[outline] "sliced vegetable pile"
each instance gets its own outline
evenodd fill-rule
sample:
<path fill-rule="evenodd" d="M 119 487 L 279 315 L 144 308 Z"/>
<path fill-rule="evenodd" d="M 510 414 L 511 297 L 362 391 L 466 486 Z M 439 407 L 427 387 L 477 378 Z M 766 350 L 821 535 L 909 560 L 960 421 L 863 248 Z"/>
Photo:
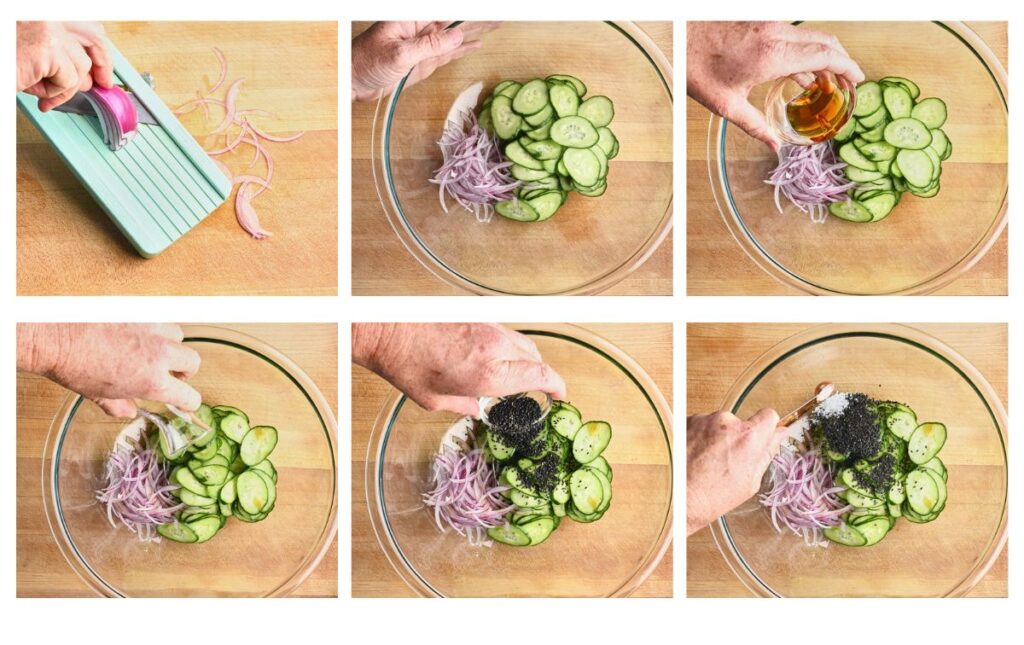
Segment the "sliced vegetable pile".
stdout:
<path fill-rule="evenodd" d="M 486 456 L 499 473 L 498 482 L 508 488 L 502 493 L 516 508 L 507 522 L 487 530 L 488 536 L 501 543 L 516 546 L 535 546 L 544 542 L 566 516 L 577 522 L 590 523 L 600 519 L 611 505 L 613 471 L 606 459 L 601 455 L 611 441 L 612 427 L 604 421 L 583 421 L 579 410 L 567 402 L 555 401 L 546 419 L 538 423 L 501 424 L 495 406 L 489 416 L 493 426 L 477 434 Z M 535 401 L 524 397 L 505 401 L 521 401 L 518 413 L 509 416 L 530 419 L 539 419 L 540 408 Z"/>
<path fill-rule="evenodd" d="M 917 197 L 930 198 L 938 194 L 940 187 L 941 163 L 952 154 L 952 144 L 942 129 L 947 117 L 947 109 L 944 101 L 933 97 L 919 100 L 920 90 L 914 82 L 905 78 L 892 76 L 862 83 L 857 88 L 857 101 L 853 116 L 834 138 L 839 157 L 848 164 L 844 171 L 847 178 L 858 185 L 849 192 L 850 199 L 829 204 L 829 212 L 838 218 L 853 222 L 876 222 L 885 218 L 908 192 Z"/>
<path fill-rule="evenodd" d="M 145 542 L 159 540 L 156 530 L 159 525 L 174 521 L 176 513 L 184 509 L 184 505 L 172 493 L 179 487 L 168 480 L 168 465 L 160 456 L 155 434 L 146 432 L 146 420 L 140 417 L 127 426 L 120 434 L 111 453 L 106 457 L 104 475 L 104 487 L 96 493 L 97 500 L 105 506 L 108 520 L 114 528 L 119 522 Z"/>
<path fill-rule="evenodd" d="M 226 57 L 217 47 L 212 49 L 220 65 L 219 78 L 208 91 L 197 90 L 196 98 L 188 101 L 174 110 L 174 115 L 184 115 L 201 108 L 206 119 L 210 117 L 209 107 L 213 106 L 223 111 L 224 115 L 215 128 L 206 134 L 207 140 L 215 142 L 205 151 L 238 189 L 235 196 L 235 210 L 237 223 L 253 238 L 259 240 L 268 238 L 272 234 L 262 227 L 252 201 L 269 188 L 274 174 L 274 162 L 267 144 L 292 142 L 303 136 L 304 132 L 286 136 L 271 135 L 253 123 L 253 118 L 272 116 L 270 112 L 257 108 L 239 108 L 237 101 L 244 79 L 239 77 L 228 85 L 223 99 L 212 98 L 213 94 L 227 82 L 228 67 Z M 252 146 L 252 157 L 247 170 L 240 172 L 233 171 L 216 157 L 232 153 L 245 145 Z M 252 170 L 262 159 L 266 164 L 266 176 L 254 175 Z"/>
<path fill-rule="evenodd" d="M 496 134 L 504 144 L 503 154 L 511 163 L 511 176 L 521 182 L 513 199 L 499 201 L 495 206 L 496 212 L 509 219 L 526 222 L 542 221 L 552 217 L 565 202 L 571 190 L 588 197 L 598 197 L 606 191 L 609 161 L 619 153 L 619 142 L 608 127 L 614 116 L 614 105 L 608 97 L 597 95 L 584 99 L 587 89 L 583 82 L 572 76 L 558 74 L 542 79 L 534 79 L 522 84 L 513 80 L 505 80 L 498 84 L 480 109 L 479 122 L 481 127 Z"/>
<path fill-rule="evenodd" d="M 874 401 L 862 395 L 849 395 L 849 404 L 837 414 L 826 415 L 815 413 L 813 436 L 836 471 L 835 481 L 846 488 L 838 494 L 851 508 L 837 525 L 823 530 L 827 539 L 846 546 L 871 546 L 881 541 L 902 517 L 913 523 L 925 523 L 935 520 L 945 507 L 947 499 L 947 470 L 938 455 L 946 440 L 946 426 L 935 422 L 919 423 L 914 411 L 902 403 Z"/>
<path fill-rule="evenodd" d="M 250 523 L 264 520 L 274 508 L 277 496 L 277 471 L 268 457 L 277 445 L 278 435 L 275 428 L 268 426 L 251 426 L 248 416 L 238 408 L 222 405 L 211 407 L 203 404 L 194 415 L 214 431 L 208 432 L 177 417 L 169 422 L 197 439 L 188 447 L 170 455 L 161 442 L 160 459 L 173 466 L 169 476 L 170 482 L 181 487 L 172 492 L 184 506 L 175 515 L 172 521 L 159 525 L 156 530 L 162 536 L 177 542 L 198 544 L 210 540 L 226 523 L 231 516 Z"/>
<path fill-rule="evenodd" d="M 435 522 L 443 533 L 448 526 L 474 546 L 489 545 L 486 530 L 506 523 L 506 516 L 516 508 L 501 494 L 509 488 L 498 484 L 496 473 L 480 448 L 470 448 L 466 445 L 461 449 L 446 445 L 434 459 L 431 475 L 432 489 L 423 495 L 424 503 L 433 509 Z M 475 438 L 472 434 L 468 439 L 475 444 Z"/>

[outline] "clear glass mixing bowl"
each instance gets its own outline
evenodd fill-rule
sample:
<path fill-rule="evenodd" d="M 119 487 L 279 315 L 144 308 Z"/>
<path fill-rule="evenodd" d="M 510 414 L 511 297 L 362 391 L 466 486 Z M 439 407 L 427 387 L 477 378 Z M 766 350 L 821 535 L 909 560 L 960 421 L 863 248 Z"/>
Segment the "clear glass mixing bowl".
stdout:
<path fill-rule="evenodd" d="M 102 484 L 104 458 L 125 421 L 108 418 L 93 402 L 70 394 L 53 420 L 45 446 L 43 472 L 44 507 L 53 537 L 70 566 L 96 594 L 111 597 L 170 596 L 284 596 L 303 582 L 322 560 L 337 533 L 337 425 L 329 403 L 313 382 L 295 363 L 265 342 L 233 330 L 201 325 L 186 325 L 186 344 L 200 353 L 203 367 L 190 381 L 210 403 L 238 406 L 256 422 L 277 427 L 280 440 L 271 457 L 279 473 L 277 506 L 266 520 L 250 525 L 233 518 L 213 539 L 200 545 L 140 542 L 125 527 L 113 528 L 94 493 Z"/>
<path fill-rule="evenodd" d="M 614 428 L 613 439 L 604 454 L 614 468 L 613 501 L 605 516 L 593 525 L 565 521 L 546 542 L 535 547 L 517 548 L 496 544 L 491 547 L 473 547 L 453 532 L 440 533 L 431 513 L 422 503 L 422 495 L 428 488 L 431 461 L 447 428 L 458 418 L 450 413 L 425 411 L 396 391 L 388 397 L 375 424 L 367 451 L 365 482 L 371 522 L 380 547 L 398 574 L 417 593 L 424 596 L 560 596 L 577 597 L 626 596 L 638 587 L 656 567 L 671 544 L 672 490 L 672 416 L 667 402 L 645 371 L 623 351 L 592 332 L 569 325 L 532 325 L 519 329 L 533 339 L 543 356 L 568 382 L 571 402 L 580 409 L 585 419 L 602 418 Z"/>
<path fill-rule="evenodd" d="M 949 117 L 943 128 L 954 145 L 952 156 L 942 165 L 941 192 L 929 200 L 906 195 L 889 217 L 872 224 L 847 223 L 831 216 L 824 224 L 816 225 L 789 203 L 780 214 L 775 207 L 773 188 L 763 182 L 777 163 L 775 152 L 717 116 L 709 121 L 708 171 L 715 200 L 728 229 L 749 257 L 762 269 L 782 283 L 813 294 L 893 295 L 929 293 L 949 283 L 973 267 L 995 242 L 1007 224 L 1007 74 L 995 55 L 978 35 L 960 22 L 855 22 L 805 22 L 800 27 L 835 34 L 870 79 L 893 75 L 907 77 L 920 85 L 922 97 L 935 96 L 946 101 Z M 755 88 L 750 99 L 755 106 L 763 104 L 768 85 Z"/>
<path fill-rule="evenodd" d="M 990 383 L 963 357 L 942 342 L 914 328 L 897 325 L 821 325 L 792 336 L 764 353 L 739 376 L 726 396 L 723 408 L 745 418 L 766 406 L 787 412 L 808 399 L 818 382 L 832 380 L 840 391 L 863 392 L 876 399 L 903 401 L 915 410 L 920 420 L 942 421 L 950 431 L 940 455 L 949 471 L 949 499 L 944 513 L 932 523 L 918 525 L 901 520 L 882 542 L 866 549 L 830 545 L 826 548 L 807 547 L 798 535 L 776 532 L 765 509 L 753 498 L 712 525 L 713 538 L 730 568 L 751 592 L 759 596 L 842 597 L 861 596 L 921 597 L 963 596 L 985 576 L 1007 541 L 1007 491 L 1006 412 Z"/>
<path fill-rule="evenodd" d="M 672 67 L 643 30 L 629 22 L 505 22 L 498 30 L 484 35 L 480 51 L 438 69 L 427 79 L 408 88 L 402 81 L 391 96 L 379 102 L 374 120 L 372 142 L 373 171 L 378 195 L 389 221 L 406 248 L 425 268 L 447 283 L 478 294 L 549 295 L 587 294 L 602 291 L 631 273 L 652 255 L 672 228 Z M 496 215 L 489 224 L 479 224 L 472 214 L 451 206 L 448 214 L 441 209 L 436 185 L 429 182 L 442 157 L 437 145 L 450 106 L 461 90 L 482 79 L 487 93 L 502 79 L 529 79 L 558 73 L 576 75 L 588 86 L 588 95 L 604 94 L 614 101 L 616 115 L 610 126 L 621 143 L 621 152 L 611 163 L 606 194 L 594 200 L 574 194 L 552 219 L 535 224 L 514 222 Z"/>

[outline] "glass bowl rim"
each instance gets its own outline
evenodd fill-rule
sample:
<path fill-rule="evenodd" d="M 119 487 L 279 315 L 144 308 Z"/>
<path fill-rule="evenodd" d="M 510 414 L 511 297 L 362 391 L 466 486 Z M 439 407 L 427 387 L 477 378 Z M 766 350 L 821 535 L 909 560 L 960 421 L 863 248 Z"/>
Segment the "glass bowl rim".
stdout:
<path fill-rule="evenodd" d="M 1008 417 L 1000 398 L 990 383 L 972 363 L 949 345 L 928 333 L 908 325 L 896 324 L 845 324 L 827 323 L 812 326 L 784 338 L 754 359 L 735 380 L 724 397 L 721 408 L 735 413 L 756 384 L 781 362 L 815 345 L 851 337 L 875 338 L 904 343 L 929 354 L 945 363 L 970 385 L 988 411 L 1002 447 L 1004 468 L 1008 473 L 1007 431 Z M 748 591 L 757 597 L 783 597 L 753 571 L 736 549 L 724 515 L 710 525 L 713 540 L 727 566 Z M 965 578 L 946 593 L 944 597 L 963 597 L 985 577 L 1005 547 L 1008 539 L 1008 484 L 1004 487 L 1001 517 L 988 547 L 986 557 L 968 572 Z"/>
<path fill-rule="evenodd" d="M 405 75 L 390 95 L 382 95 L 378 99 L 371 128 L 370 146 L 372 172 L 378 200 L 391 227 L 408 253 L 428 272 L 448 285 L 478 295 L 592 295 L 605 290 L 622 280 L 646 262 L 657 250 L 673 228 L 673 194 L 669 196 L 665 211 L 659 223 L 648 238 L 619 266 L 582 284 L 557 291 L 536 294 L 493 288 L 464 276 L 450 267 L 424 244 L 405 216 L 393 184 L 390 163 L 390 137 L 392 118 L 409 75 Z M 673 69 L 667 58 L 642 28 L 629 21 L 603 21 L 618 31 L 644 54 L 660 78 L 668 97 L 670 105 L 674 105 L 673 92 Z"/>
<path fill-rule="evenodd" d="M 291 359 L 264 341 L 236 330 L 204 324 L 183 324 L 184 342 L 208 342 L 226 346 L 246 352 L 265 361 L 277 369 L 301 391 L 319 418 L 328 444 L 332 469 L 331 507 L 315 548 L 307 554 L 299 568 L 276 587 L 267 592 L 264 597 L 285 597 L 304 582 L 319 565 L 327 553 L 337 533 L 338 489 L 337 423 L 329 402 L 311 378 Z M 44 444 L 41 474 L 44 512 L 52 538 L 68 565 L 91 590 L 101 597 L 127 597 L 120 590 L 112 586 L 94 570 L 80 553 L 64 522 L 59 495 L 59 477 L 60 454 L 72 420 L 85 397 L 69 391 L 51 422 Z"/>
<path fill-rule="evenodd" d="M 839 290 L 815 283 L 789 270 L 773 257 L 751 233 L 735 205 L 725 164 L 725 145 L 728 122 L 713 113 L 709 121 L 706 147 L 708 177 L 713 197 L 726 228 L 750 260 L 779 283 L 813 295 L 922 295 L 934 292 L 961 277 L 977 264 L 993 247 L 1008 224 L 1008 182 L 996 215 L 986 231 L 972 247 L 952 265 L 918 283 L 878 293 Z M 1008 119 L 1008 77 L 1005 68 L 985 41 L 962 21 L 930 21 L 935 25 L 951 33 L 978 59 L 993 81 Z"/>
<path fill-rule="evenodd" d="M 612 592 L 609 597 L 625 597 L 633 593 L 659 565 L 673 542 L 672 523 L 674 491 L 673 425 L 671 408 L 658 386 L 642 366 L 623 350 L 589 329 L 571 324 L 532 324 L 512 325 L 518 331 L 527 335 L 544 336 L 573 343 L 595 352 L 618 367 L 641 391 L 659 420 L 668 457 L 669 486 L 666 510 L 659 533 L 643 564 Z M 375 420 L 367 446 L 364 479 L 367 508 L 372 528 L 379 547 L 394 570 L 412 591 L 422 597 L 444 597 L 409 563 L 391 531 L 382 493 L 382 459 L 393 425 L 408 397 L 392 387 L 387 395 Z"/>

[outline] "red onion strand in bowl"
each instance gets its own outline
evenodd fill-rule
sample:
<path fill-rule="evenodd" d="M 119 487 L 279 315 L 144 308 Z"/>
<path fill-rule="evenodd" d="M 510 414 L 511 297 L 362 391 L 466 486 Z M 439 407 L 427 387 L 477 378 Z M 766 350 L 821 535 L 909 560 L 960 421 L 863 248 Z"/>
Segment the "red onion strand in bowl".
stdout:
<path fill-rule="evenodd" d="M 834 485 L 832 468 L 825 463 L 817 449 L 810 449 L 801 452 L 790 446 L 784 446 L 780 453 L 773 459 L 769 467 L 771 489 L 759 496 L 761 504 L 770 509 L 772 522 L 776 530 L 781 533 L 784 526 L 796 534 L 801 535 L 808 546 L 827 546 L 822 529 L 839 525 L 842 516 L 851 509 L 838 495 L 846 487 Z"/>
<path fill-rule="evenodd" d="M 514 191 L 522 184 L 511 176 L 510 169 L 512 162 L 506 160 L 500 151 L 499 143 L 496 137 L 479 126 L 475 113 L 471 109 L 461 113 L 460 122 L 448 121 L 438 144 L 442 152 L 443 162 L 430 181 L 439 186 L 439 199 L 443 210 L 447 213 L 446 192 L 461 206 L 474 214 L 479 222 L 489 222 L 493 214 L 493 206 L 496 202 L 514 199 Z"/>
<path fill-rule="evenodd" d="M 186 507 L 170 494 L 180 487 L 168 481 L 168 465 L 159 459 L 155 447 L 150 445 L 150 440 L 144 429 L 138 442 L 118 442 L 106 458 L 104 476 L 105 487 L 97 492 L 97 500 L 105 505 L 108 519 L 116 529 L 118 521 L 144 541 L 160 541 L 155 526 L 175 522 L 175 513 Z"/>
<path fill-rule="evenodd" d="M 848 180 L 843 173 L 846 164 L 837 159 L 831 141 L 810 146 L 783 145 L 779 151 L 779 163 L 765 182 L 775 188 L 775 204 L 781 214 L 783 210 L 780 199 L 780 193 L 802 212 L 808 213 L 814 223 L 823 223 L 827 218 L 827 204 L 849 200 L 847 192 L 858 185 Z"/>
<path fill-rule="evenodd" d="M 427 506 L 433 508 L 435 521 L 443 533 L 450 527 L 457 533 L 467 538 L 470 544 L 476 546 L 492 544 L 486 534 L 486 529 L 505 524 L 505 517 L 516 508 L 500 494 L 509 488 L 499 485 L 494 470 L 485 458 L 480 448 L 463 451 L 446 446 L 434 458 L 431 480 L 433 489 L 422 497 Z"/>

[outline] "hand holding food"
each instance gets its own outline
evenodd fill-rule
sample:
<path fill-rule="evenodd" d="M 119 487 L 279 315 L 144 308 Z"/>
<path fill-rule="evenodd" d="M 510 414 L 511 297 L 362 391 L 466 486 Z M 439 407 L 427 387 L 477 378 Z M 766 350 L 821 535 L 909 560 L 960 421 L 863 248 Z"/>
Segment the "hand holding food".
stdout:
<path fill-rule="evenodd" d="M 94 401 L 109 415 L 121 417 L 135 417 L 136 411 L 135 398 L 167 403 L 187 411 L 197 410 L 201 402 L 200 394 L 181 379 L 194 375 L 200 364 L 200 357 L 194 350 L 182 344 L 183 332 L 175 324 L 19 324 L 18 329 L 18 369 L 40 374 L 61 385 Z"/>
<path fill-rule="evenodd" d="M 689 22 L 687 32 L 687 94 L 710 110 L 735 124 L 751 135 L 777 150 L 781 143 L 769 127 L 764 114 L 748 101 L 748 95 L 754 86 L 793 74 L 827 70 L 856 84 L 864 80 L 864 74 L 834 36 L 775 22 Z"/>
<path fill-rule="evenodd" d="M 525 336 L 496 324 L 354 324 L 352 342 L 353 360 L 383 377 L 425 409 L 453 411 L 459 414 L 475 416 L 479 413 L 478 396 L 499 396 L 530 391 L 545 392 L 558 399 L 564 399 L 566 387 L 561 377 L 543 361 L 534 343 Z"/>
<path fill-rule="evenodd" d="M 745 421 L 728 412 L 694 415 L 687 418 L 687 535 L 694 533 L 757 493 L 760 488 L 762 476 L 786 437 L 786 429 L 778 426 L 779 416 L 773 409 L 763 409 Z"/>
<path fill-rule="evenodd" d="M 584 421 L 580 410 L 568 402 L 555 400 L 549 410 L 544 410 L 535 399 L 525 395 L 513 395 L 499 400 L 486 415 L 487 423 L 466 416 L 453 425 L 433 463 L 431 481 L 432 489 L 423 495 L 425 505 L 431 509 L 438 528 L 444 533 L 450 528 L 476 546 L 490 546 L 492 540 L 511 546 L 536 546 L 546 541 L 567 516 L 579 524 L 599 521 L 611 505 L 613 469 L 603 454 L 612 439 L 612 426 L 604 421 Z"/>
<path fill-rule="evenodd" d="M 400 21 L 396 22 L 378 22 L 352 41 L 352 99 L 358 101 L 373 100 L 390 93 L 407 73 L 414 71 L 406 84 L 411 85 L 430 76 L 437 68 L 467 55 L 480 48 L 479 36 L 498 27 L 498 22 L 469 22 L 450 29 L 444 29 L 451 21 L 414 22 Z"/>
<path fill-rule="evenodd" d="M 17 91 L 28 93 L 40 98 L 39 109 L 45 112 L 66 102 L 77 92 L 90 90 L 94 82 L 101 87 L 110 88 L 114 83 L 112 60 L 106 47 L 103 27 L 99 23 L 83 22 L 38 22 L 18 21 L 17 26 Z"/>

